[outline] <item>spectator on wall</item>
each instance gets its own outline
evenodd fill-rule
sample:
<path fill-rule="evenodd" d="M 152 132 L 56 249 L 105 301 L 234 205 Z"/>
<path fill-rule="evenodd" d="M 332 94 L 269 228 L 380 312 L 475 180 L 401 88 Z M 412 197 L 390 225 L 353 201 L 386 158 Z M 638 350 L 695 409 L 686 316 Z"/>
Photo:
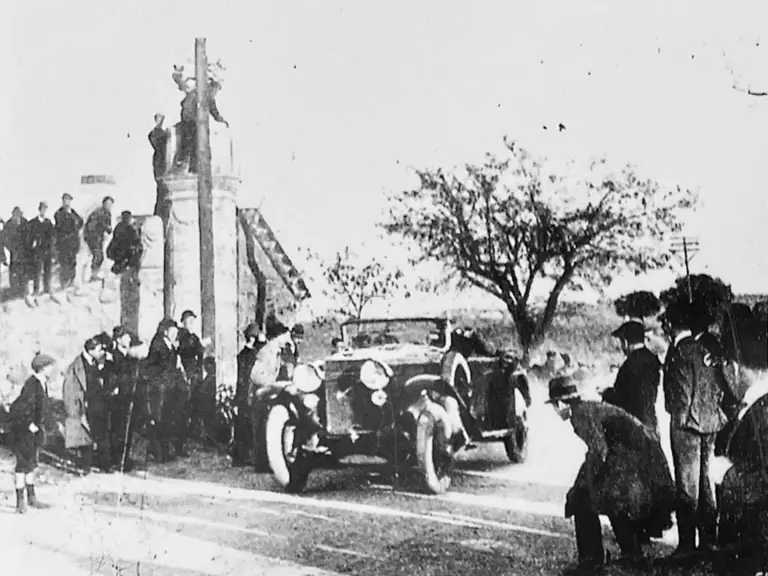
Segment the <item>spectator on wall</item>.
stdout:
<path fill-rule="evenodd" d="M 61 288 L 66 289 L 72 286 L 75 277 L 77 258 L 77 254 L 80 248 L 80 240 L 79 233 L 83 226 L 83 221 L 79 214 L 71 207 L 72 195 L 65 193 L 62 197 L 62 205 L 54 215 L 55 231 Z"/>
<path fill-rule="evenodd" d="M 15 297 L 19 297 L 23 295 L 26 287 L 25 281 L 28 264 L 28 257 L 25 240 L 27 220 L 23 216 L 22 210 L 18 207 L 14 207 L 11 218 L 5 223 L 4 234 L 5 247 L 8 249 L 10 257 L 9 272 L 9 280 L 11 295 Z"/>
<path fill-rule="evenodd" d="M 27 283 L 27 305 L 34 306 L 38 305 L 37 297 L 43 294 L 43 290 L 47 294 L 51 295 L 51 272 L 54 229 L 53 224 L 46 216 L 48 206 L 46 202 L 40 202 L 38 216 L 29 222 L 26 229 L 26 245 L 30 256 Z M 41 287 L 41 275 L 43 281 Z"/>
<path fill-rule="evenodd" d="M 104 259 L 104 236 L 112 233 L 112 215 L 111 210 L 115 200 L 110 196 L 105 196 L 100 207 L 89 215 L 85 224 L 84 233 L 84 239 L 93 257 L 91 267 L 92 274 L 91 281 L 95 281 L 100 280 L 99 275 Z"/>
<path fill-rule="evenodd" d="M 135 220 L 130 211 L 123 211 L 121 214 L 121 220 L 116 226 L 111 240 L 107 248 L 106 253 L 107 257 L 113 260 L 114 264 L 112 270 L 113 274 L 120 274 L 129 268 L 138 268 L 142 251 L 140 235 L 135 224 Z"/>

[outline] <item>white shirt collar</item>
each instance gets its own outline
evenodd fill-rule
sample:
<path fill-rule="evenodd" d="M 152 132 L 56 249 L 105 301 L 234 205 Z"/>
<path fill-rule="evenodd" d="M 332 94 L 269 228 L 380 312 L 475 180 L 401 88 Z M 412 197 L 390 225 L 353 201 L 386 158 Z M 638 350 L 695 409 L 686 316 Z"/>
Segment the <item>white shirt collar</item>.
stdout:
<path fill-rule="evenodd" d="M 683 330 L 676 335 L 674 341 L 674 346 L 676 346 L 685 338 L 692 336 L 692 332 L 689 330 Z"/>
<path fill-rule="evenodd" d="M 82 355 L 86 363 L 90 366 L 94 366 L 95 362 L 95 361 L 85 350 Z"/>

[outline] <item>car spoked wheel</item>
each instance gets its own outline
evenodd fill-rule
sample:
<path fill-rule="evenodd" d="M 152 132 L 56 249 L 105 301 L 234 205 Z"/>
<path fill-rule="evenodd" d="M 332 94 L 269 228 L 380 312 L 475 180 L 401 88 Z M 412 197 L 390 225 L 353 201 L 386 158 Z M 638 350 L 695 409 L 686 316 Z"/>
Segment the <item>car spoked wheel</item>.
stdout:
<path fill-rule="evenodd" d="M 434 403 L 430 403 L 424 410 L 420 416 L 417 424 L 416 453 L 418 467 L 424 489 L 428 492 L 435 494 L 444 493 L 450 487 L 453 464 L 453 452 L 450 442 L 451 428 L 448 415 L 444 408 Z"/>
<path fill-rule="evenodd" d="M 286 407 L 282 405 L 276 405 L 270 408 L 267 418 L 266 430 L 267 457 L 271 469 L 277 481 L 289 492 L 302 492 L 306 486 L 311 468 L 309 460 L 302 452 L 297 431 L 296 423 Z"/>

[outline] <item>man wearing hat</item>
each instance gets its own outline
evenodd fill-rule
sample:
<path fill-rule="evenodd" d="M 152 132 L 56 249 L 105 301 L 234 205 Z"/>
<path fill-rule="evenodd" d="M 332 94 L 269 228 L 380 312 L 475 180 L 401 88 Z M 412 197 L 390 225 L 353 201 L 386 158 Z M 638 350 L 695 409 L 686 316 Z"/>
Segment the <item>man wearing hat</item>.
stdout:
<path fill-rule="evenodd" d="M 178 409 L 179 413 L 188 414 L 192 424 L 196 430 L 202 432 L 202 416 L 205 411 L 205 403 L 214 403 L 214 398 L 207 399 L 202 393 L 201 386 L 203 378 L 203 363 L 206 346 L 210 343 L 210 339 L 201 340 L 197 333 L 197 316 L 192 310 L 185 310 L 181 316 L 181 326 L 178 337 L 178 351 L 187 379 L 189 387 L 186 396 L 177 398 L 179 403 Z"/>
<path fill-rule="evenodd" d="M 33 375 L 26 379 L 19 396 L 10 407 L 11 443 L 16 460 L 15 475 L 15 483 L 17 503 L 16 509 L 18 513 L 25 513 L 28 505 L 37 508 L 49 508 L 46 504 L 39 502 L 36 495 L 34 473 L 38 464 L 38 449 L 44 439 L 44 416 L 48 399 L 47 384 L 55 368 L 55 359 L 45 354 L 37 354 L 32 362 Z M 28 501 L 25 501 L 25 488 Z"/>
<path fill-rule="evenodd" d="M 109 471 L 111 467 L 109 449 L 108 412 L 108 403 L 109 393 L 106 387 L 105 376 L 99 368 L 104 359 L 106 352 L 100 339 L 94 336 L 85 341 L 82 353 L 77 356 L 65 371 L 63 383 L 63 397 L 66 411 L 65 434 L 65 448 L 78 450 L 81 454 L 81 465 L 89 473 L 93 464 L 105 471 Z M 94 463 L 94 448 L 96 452 L 96 458 Z"/>
<path fill-rule="evenodd" d="M 674 484 L 658 439 L 645 425 L 622 409 L 607 403 L 585 399 L 586 382 L 571 376 L 558 376 L 549 382 L 549 400 L 562 420 L 570 420 L 576 435 L 587 445 L 587 455 L 574 484 L 567 494 L 565 510 L 566 518 L 574 516 L 579 563 L 577 568 L 568 572 L 574 574 L 594 574 L 606 562 L 599 514 L 608 515 L 622 554 L 620 562 L 634 563 L 642 559 L 643 553 L 637 537 L 638 527 L 646 528 L 651 535 L 658 536 L 672 525 L 671 514 L 675 500 Z"/>
<path fill-rule="evenodd" d="M 673 338 L 664 362 L 664 379 L 665 409 L 670 415 L 670 435 L 676 482 L 679 498 L 677 517 L 679 544 L 674 553 L 675 557 L 687 557 L 696 553 L 696 536 L 698 531 L 700 550 L 709 550 L 714 546 L 716 534 L 716 512 L 714 488 L 709 480 L 709 469 L 714 450 L 716 434 L 725 426 L 727 419 L 722 407 L 724 398 L 731 401 L 717 352 L 709 347 L 712 335 L 701 329 L 706 323 L 693 307 L 682 303 L 665 310 L 665 319 Z"/>
<path fill-rule="evenodd" d="M 121 220 L 116 226 L 111 240 L 107 248 L 106 254 L 108 258 L 112 259 L 114 263 L 112 270 L 113 274 L 120 274 L 128 268 L 138 268 L 142 251 L 140 236 L 139 232 L 136 227 L 134 218 L 130 211 L 126 210 L 121 213 Z"/>
<path fill-rule="evenodd" d="M 26 282 L 29 257 L 26 245 L 26 235 L 27 221 L 23 216 L 22 210 L 18 206 L 13 208 L 11 218 L 5 223 L 4 232 L 5 244 L 10 254 L 9 275 L 10 288 L 13 295 L 17 297 L 21 297 L 25 295 L 26 287 Z"/>
<path fill-rule="evenodd" d="M 104 236 L 112 233 L 112 208 L 115 200 L 110 196 L 105 196 L 102 201 L 102 205 L 91 213 L 87 218 L 84 229 L 84 240 L 92 255 L 92 275 L 91 280 L 96 281 L 100 280 L 99 276 L 104 259 Z"/>
<path fill-rule="evenodd" d="M 263 427 L 266 415 L 265 407 L 259 400 L 259 392 L 266 388 L 273 387 L 277 384 L 282 362 L 282 354 L 291 337 L 289 329 L 279 322 L 272 322 L 267 329 L 267 341 L 256 354 L 250 374 L 248 393 L 248 403 L 250 407 L 254 439 L 254 451 L 257 470 L 260 469 L 265 460 L 266 449 L 264 444 L 265 440 Z"/>
<path fill-rule="evenodd" d="M 655 408 L 661 377 L 661 362 L 645 345 L 645 333 L 644 326 L 635 320 L 624 323 L 611 334 L 618 339 L 626 360 L 619 369 L 614 386 L 603 393 L 604 400 L 627 411 L 659 435 L 658 422 Z"/>
<path fill-rule="evenodd" d="M 37 304 L 36 298 L 44 292 L 51 295 L 51 274 L 53 239 L 53 224 L 46 216 L 48 206 L 46 202 L 40 202 L 38 216 L 34 219 L 28 222 L 26 242 L 30 260 L 30 265 L 28 281 L 27 304 Z M 41 290 L 41 275 L 43 280 Z"/>
<path fill-rule="evenodd" d="M 243 333 L 245 340 L 245 344 L 237 356 L 238 376 L 234 402 L 236 412 L 234 426 L 234 439 L 232 455 L 232 464 L 235 468 L 252 464 L 251 451 L 253 443 L 253 430 L 248 402 L 248 393 L 250 382 L 250 374 L 258 352 L 266 342 L 266 338 L 256 323 L 251 323 L 245 329 Z"/>
<path fill-rule="evenodd" d="M 111 393 L 110 418 L 112 425 L 111 430 L 112 464 L 122 470 L 129 471 L 135 468 L 135 463 L 130 457 L 133 433 L 139 415 L 141 403 L 137 400 L 145 395 L 137 392 L 140 360 L 147 356 L 148 347 L 139 343 L 124 326 L 118 326 L 113 329 L 112 339 L 113 343 L 112 358 L 110 365 L 110 383 Z"/>
<path fill-rule="evenodd" d="M 180 414 L 175 413 L 174 398 L 187 387 L 182 363 L 177 351 L 178 341 L 178 325 L 173 319 L 167 318 L 159 323 L 158 329 L 150 344 L 148 356 L 146 362 L 150 415 L 149 437 L 150 451 L 156 462 L 166 462 L 170 457 L 170 445 L 174 444 L 176 458 L 185 454 L 184 446 L 178 442 L 183 438 L 178 429 L 179 425 L 184 423 Z"/>
<path fill-rule="evenodd" d="M 54 215 L 54 222 L 61 289 L 65 290 L 70 287 L 74 281 L 76 270 L 76 260 L 80 245 L 79 233 L 83 226 L 83 220 L 80 216 L 71 206 L 72 198 L 71 194 L 65 193 L 62 197 L 62 205 Z"/>

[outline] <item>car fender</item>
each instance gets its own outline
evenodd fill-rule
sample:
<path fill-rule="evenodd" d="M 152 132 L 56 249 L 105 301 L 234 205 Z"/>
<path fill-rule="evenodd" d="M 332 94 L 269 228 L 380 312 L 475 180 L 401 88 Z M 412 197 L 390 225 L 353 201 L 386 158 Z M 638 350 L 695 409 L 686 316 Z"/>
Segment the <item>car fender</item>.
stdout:
<path fill-rule="evenodd" d="M 404 388 L 407 392 L 405 403 L 406 407 L 405 412 L 411 421 L 415 425 L 425 412 L 430 409 L 431 405 L 435 404 L 444 409 L 448 416 L 448 420 L 451 430 L 456 431 L 462 429 L 464 425 L 462 420 L 458 401 L 456 397 L 456 392 L 438 375 L 418 375 L 406 381 Z"/>
<path fill-rule="evenodd" d="M 529 381 L 526 374 L 522 371 L 517 371 L 510 374 L 509 380 L 512 388 L 519 391 L 525 404 L 524 408 L 529 408 L 532 403 Z"/>
<path fill-rule="evenodd" d="M 303 415 L 304 411 L 300 410 L 301 400 L 298 395 L 294 393 L 286 387 L 278 386 L 266 386 L 261 388 L 254 393 L 254 401 L 263 406 L 266 414 L 274 405 L 282 405 L 287 408 L 292 417 L 300 420 L 304 420 Z"/>

